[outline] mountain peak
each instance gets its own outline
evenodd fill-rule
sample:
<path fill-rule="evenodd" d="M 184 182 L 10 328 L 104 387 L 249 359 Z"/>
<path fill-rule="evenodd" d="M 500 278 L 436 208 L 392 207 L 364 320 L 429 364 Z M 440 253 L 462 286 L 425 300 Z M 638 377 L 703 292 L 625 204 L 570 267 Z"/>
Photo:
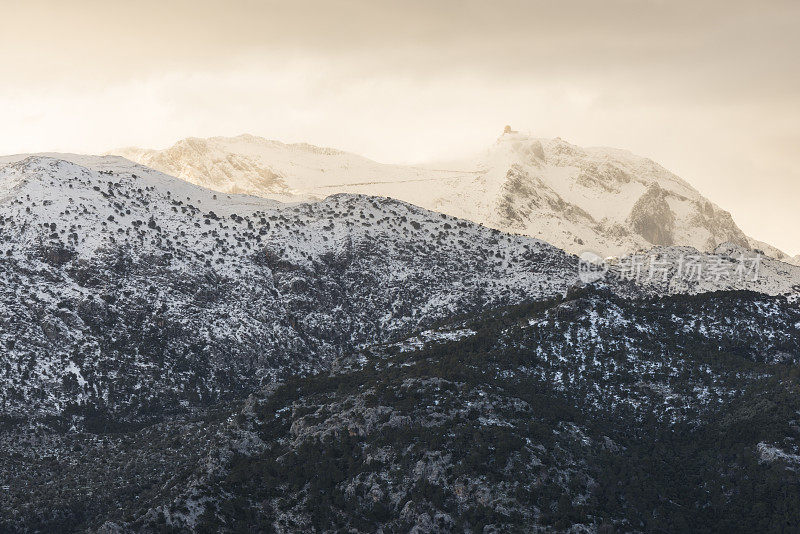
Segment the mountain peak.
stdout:
<path fill-rule="evenodd" d="M 620 256 L 659 244 L 687 245 L 711 253 L 721 242 L 732 241 L 743 245 L 750 242 L 728 213 L 715 205 L 682 179 L 651 160 L 620 149 L 580 147 L 561 138 L 538 138 L 506 126 L 496 142 L 480 155 L 466 160 L 426 166 L 386 165 L 340 150 L 301 143 L 287 144 L 250 135 L 190 140 L 183 149 L 179 144 L 162 151 L 123 150 L 116 153 L 201 186 L 228 193 L 245 193 L 286 201 L 316 200 L 340 192 L 393 197 L 433 210 L 478 222 L 498 229 L 540 238 L 574 254 L 590 248 L 603 256 Z M 775 248 L 761 246 L 775 257 L 786 257 Z"/>

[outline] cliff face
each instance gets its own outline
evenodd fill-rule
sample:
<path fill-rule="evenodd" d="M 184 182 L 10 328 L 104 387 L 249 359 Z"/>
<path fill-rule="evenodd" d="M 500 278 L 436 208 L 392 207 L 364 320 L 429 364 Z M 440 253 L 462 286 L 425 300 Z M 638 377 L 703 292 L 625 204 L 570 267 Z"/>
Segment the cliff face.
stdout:
<path fill-rule="evenodd" d="M 667 192 L 661 189 L 657 183 L 653 183 L 634 205 L 628 218 L 629 223 L 634 231 L 653 245 L 668 246 L 675 244 L 675 216 L 666 200 Z"/>

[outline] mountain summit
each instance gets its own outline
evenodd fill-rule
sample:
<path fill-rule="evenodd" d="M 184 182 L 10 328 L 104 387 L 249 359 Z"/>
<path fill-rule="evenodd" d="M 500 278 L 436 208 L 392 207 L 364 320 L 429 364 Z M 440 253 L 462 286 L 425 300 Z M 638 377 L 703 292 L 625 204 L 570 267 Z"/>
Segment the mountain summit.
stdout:
<path fill-rule="evenodd" d="M 623 150 L 608 148 L 582 148 L 560 139 L 535 138 L 508 128 L 493 145 L 473 158 L 440 164 L 416 166 L 383 164 L 347 152 L 305 144 L 287 144 L 249 135 L 184 139 L 164 151 L 125 147 L 111 152 L 201 186 L 227 193 L 245 193 L 280 200 L 318 200 L 335 193 L 352 193 L 392 197 L 447 214 L 469 219 L 501 230 L 540 238 L 574 254 L 589 249 L 607 256 L 620 256 L 656 246 L 690 246 L 707 253 L 728 241 L 745 248 L 758 249 L 775 258 L 793 261 L 779 250 L 745 235 L 728 212 L 718 207 L 681 178 L 651 160 Z"/>

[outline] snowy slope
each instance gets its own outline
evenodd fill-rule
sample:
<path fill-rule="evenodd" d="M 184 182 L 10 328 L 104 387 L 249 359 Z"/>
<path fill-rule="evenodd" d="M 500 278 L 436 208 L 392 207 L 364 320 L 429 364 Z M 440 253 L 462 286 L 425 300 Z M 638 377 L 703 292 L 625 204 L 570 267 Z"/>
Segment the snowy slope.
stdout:
<path fill-rule="evenodd" d="M 216 193 L 115 156 L 4 157 L 0 164 L 0 338 L 4 358 L 0 371 L 0 418 L 48 414 L 112 413 L 126 420 L 145 418 L 161 405 L 170 413 L 189 405 L 207 405 L 254 388 L 281 375 L 319 369 L 335 357 L 366 344 L 386 341 L 452 316 L 564 293 L 577 279 L 576 259 L 541 241 L 502 233 L 390 199 L 339 194 L 311 204 L 285 204 L 257 197 Z"/>
<path fill-rule="evenodd" d="M 582 148 L 557 139 L 540 139 L 513 132 L 503 134 L 496 143 L 483 153 L 467 160 L 423 166 L 386 165 L 333 149 L 301 144 L 289 145 L 248 135 L 231 138 L 186 139 L 163 151 L 128 148 L 112 152 L 201 186 L 225 192 L 246 193 L 277 199 L 317 200 L 339 192 L 392 197 L 508 232 L 537 237 L 574 254 L 589 249 L 605 256 L 619 256 L 656 246 L 690 246 L 709 253 L 722 243 L 729 242 L 764 252 L 783 261 L 795 261 L 773 247 L 747 237 L 734 222 L 730 214 L 715 205 L 680 178 L 654 162 L 622 150 L 606 148 Z"/>
<path fill-rule="evenodd" d="M 745 290 L 776 296 L 789 296 L 795 302 L 800 294 L 800 266 L 778 260 L 757 252 L 751 251 L 732 243 L 724 243 L 711 253 L 702 253 L 691 247 L 654 247 L 648 251 L 619 258 L 614 258 L 607 262 L 608 270 L 604 279 L 615 284 L 633 282 L 637 294 L 643 290 L 656 295 L 696 294 L 718 291 Z"/>
<path fill-rule="evenodd" d="M 38 155 L 0 159 L 0 342 L 7 366 L 0 366 L 0 416 L 26 417 L 37 413 L 86 415 L 104 409 L 126 420 L 144 419 L 157 406 L 179 407 L 214 403 L 257 387 L 286 374 L 319 370 L 334 358 L 374 343 L 388 342 L 455 316 L 564 294 L 579 281 L 578 259 L 538 239 L 508 234 L 388 198 L 340 194 L 312 203 L 284 203 L 258 197 L 217 193 L 115 156 Z M 621 294 L 704 292 L 716 289 L 750 289 L 771 294 L 793 293 L 798 289 L 799 269 L 768 259 L 759 280 L 740 284 L 683 284 L 679 275 L 666 287 L 639 279 L 629 283 L 609 276 L 606 286 Z"/>

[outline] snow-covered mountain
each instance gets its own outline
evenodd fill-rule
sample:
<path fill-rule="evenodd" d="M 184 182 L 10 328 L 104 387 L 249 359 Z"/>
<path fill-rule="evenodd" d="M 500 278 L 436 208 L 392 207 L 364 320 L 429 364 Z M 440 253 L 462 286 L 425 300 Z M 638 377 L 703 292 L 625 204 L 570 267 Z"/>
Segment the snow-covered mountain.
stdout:
<path fill-rule="evenodd" d="M 621 150 L 606 148 L 582 148 L 558 139 L 541 139 L 509 131 L 485 152 L 467 160 L 420 166 L 384 165 L 350 153 L 304 144 L 286 144 L 248 135 L 230 138 L 186 139 L 165 150 L 121 149 L 112 152 L 166 173 L 215 190 L 230 193 L 246 193 L 274 199 L 315 200 L 337 192 L 387 196 L 512 233 L 534 236 L 574 254 L 589 249 L 606 256 L 620 256 L 655 246 L 689 246 L 708 253 L 724 242 L 763 251 L 770 256 L 785 261 L 798 262 L 775 248 L 746 236 L 728 213 L 711 202 L 683 180 L 651 160 Z"/>
<path fill-rule="evenodd" d="M 668 531 L 676 511 L 707 531 L 797 530 L 798 483 L 797 374 L 800 351 L 799 269 L 728 242 L 711 254 L 684 247 L 654 247 L 627 268 L 629 257 L 611 261 L 605 281 L 581 286 L 579 259 L 538 239 L 506 233 L 389 198 L 344 193 L 304 204 L 211 191 L 117 156 L 41 155 L 0 157 L 0 448 L 7 452 L 0 463 L 0 532 L 310 532 L 401 530 L 448 532 L 515 531 L 520 524 L 543 532 Z M 729 278 L 754 259 L 762 263 L 759 279 Z M 756 515 L 747 511 L 752 502 L 786 503 Z M 645 491 L 630 481 L 643 480 L 658 491 Z M 692 277 L 686 259 L 703 267 Z"/>
<path fill-rule="evenodd" d="M 539 240 L 509 235 L 391 199 L 339 194 L 311 204 L 284 204 L 259 197 L 219 194 L 115 156 L 37 156 L 0 158 L 0 345 L 4 354 L 0 372 L 0 418 L 109 412 L 128 420 L 214 402 L 273 380 L 277 375 L 318 369 L 335 357 L 365 344 L 385 341 L 455 315 L 564 293 L 577 279 L 577 259 Z"/>
<path fill-rule="evenodd" d="M 102 407 L 124 418 L 145 417 L 153 405 L 177 407 L 184 403 L 206 404 L 274 379 L 277 375 L 318 369 L 335 357 L 359 347 L 390 340 L 449 317 L 564 294 L 579 282 L 578 259 L 538 239 L 508 234 L 389 198 L 339 194 L 311 203 L 283 203 L 259 197 L 216 193 L 116 156 L 36 155 L 0 158 L 0 299 L 5 313 L 0 316 L 0 342 L 9 365 L 0 369 L 0 416 L 82 413 Z M 686 282 L 675 266 L 683 249 L 668 246 L 653 253 L 673 259 L 666 282 L 650 277 L 608 276 L 602 284 L 623 295 L 697 293 L 721 289 L 749 289 L 772 295 L 796 294 L 800 268 L 766 258 L 759 280 L 702 280 Z M 733 268 L 738 260 L 732 248 L 725 261 Z M 705 255 L 701 261 L 712 263 L 719 255 Z"/>

